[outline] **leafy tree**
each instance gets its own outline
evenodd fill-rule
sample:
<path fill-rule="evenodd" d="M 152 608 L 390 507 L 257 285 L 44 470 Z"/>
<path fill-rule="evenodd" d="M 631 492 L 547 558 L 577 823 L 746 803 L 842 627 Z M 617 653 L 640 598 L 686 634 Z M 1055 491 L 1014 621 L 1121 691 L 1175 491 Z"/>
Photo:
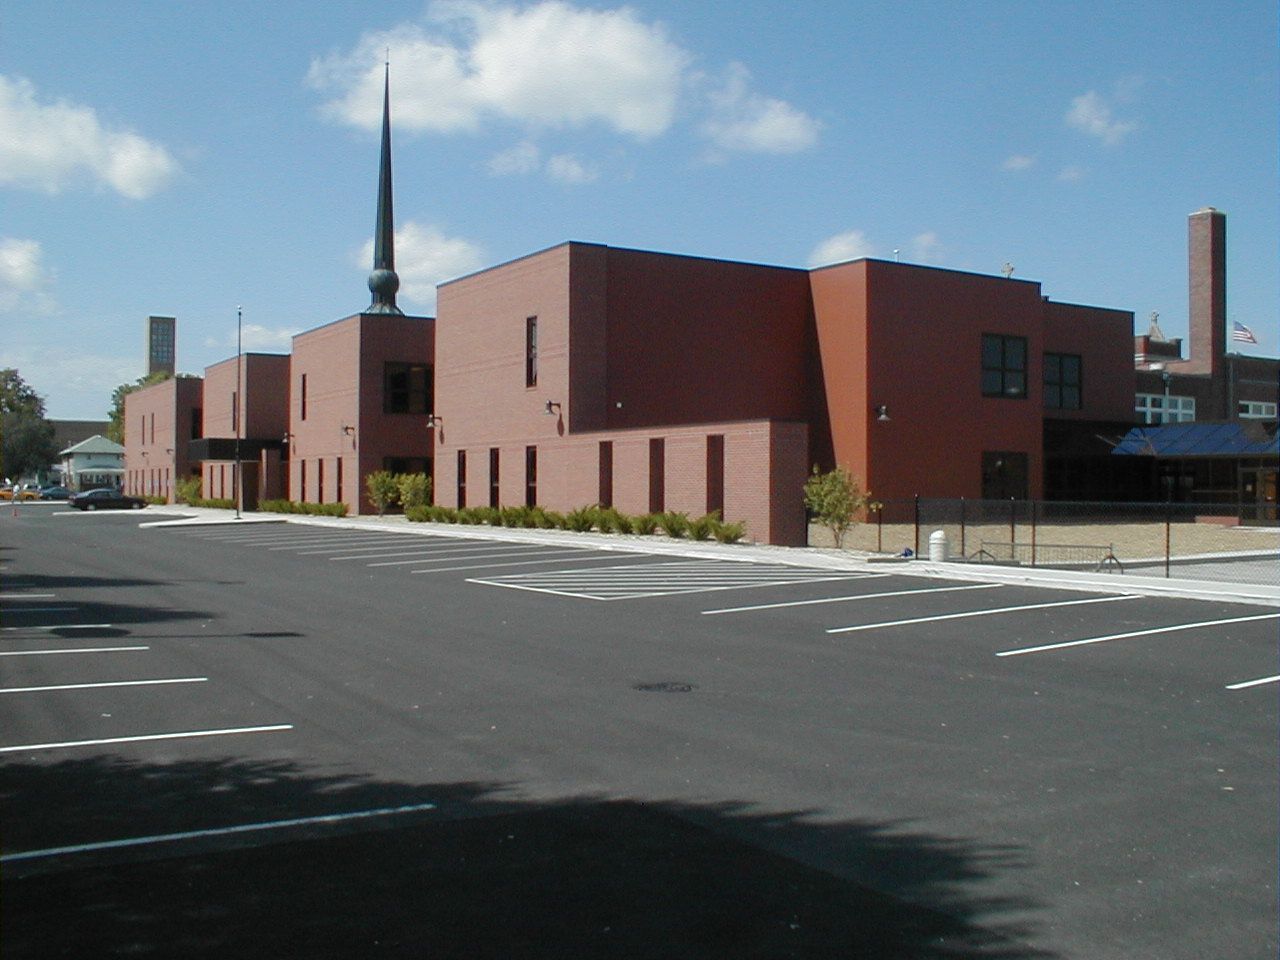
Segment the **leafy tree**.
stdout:
<path fill-rule="evenodd" d="M 394 503 L 399 495 L 400 489 L 397 476 L 386 470 L 379 470 L 365 476 L 366 489 L 369 499 L 377 509 L 379 516 L 383 516 L 388 505 Z"/>
<path fill-rule="evenodd" d="M 38 471 L 49 465 L 57 455 L 53 426 L 45 418 L 45 403 L 12 367 L 0 370 L 0 435 L 3 439 L 0 454 L 0 474 L 16 479 Z"/>
<path fill-rule="evenodd" d="M 399 501 L 406 510 L 412 508 L 426 505 L 431 499 L 431 478 L 424 473 L 402 474 L 396 475 Z"/>
<path fill-rule="evenodd" d="M 813 473 L 804 486 L 804 501 L 806 507 L 818 522 L 829 529 L 838 548 L 843 547 L 843 537 L 861 509 L 867 505 L 870 496 L 861 491 L 859 481 L 843 468 L 837 467 L 828 473 L 820 473 L 815 464 Z"/>
<path fill-rule="evenodd" d="M 108 438 L 120 444 L 124 444 L 124 417 L 125 399 L 128 394 L 147 386 L 169 379 L 170 375 L 164 372 L 156 372 L 140 378 L 135 382 L 122 384 L 115 388 L 112 394 L 107 434 Z"/>

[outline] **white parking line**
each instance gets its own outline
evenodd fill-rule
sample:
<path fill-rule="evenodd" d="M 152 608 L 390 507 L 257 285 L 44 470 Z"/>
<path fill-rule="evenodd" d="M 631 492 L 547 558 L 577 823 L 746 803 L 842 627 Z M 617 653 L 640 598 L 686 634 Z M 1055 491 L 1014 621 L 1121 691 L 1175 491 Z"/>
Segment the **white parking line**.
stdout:
<path fill-rule="evenodd" d="M 128 847 L 149 845 L 301 826 L 335 824 L 353 820 L 435 810 L 436 806 L 432 802 L 394 807 L 255 823 L 169 834 L 145 836 L 20 852 L 0 855 L 0 863 L 14 862 Z"/>
<path fill-rule="evenodd" d="M 1277 675 L 1248 681 L 1245 681 L 1227 685 L 1225 689 L 1232 690 L 1239 690 L 1272 683 L 1280 682 L 1280 675 Z"/>
<path fill-rule="evenodd" d="M 12 631 L 35 630 L 69 630 L 111 628 L 115 625 L 108 623 L 97 623 L 93 624 L 72 624 L 18 627 L 0 627 L 0 631 L 8 632 Z"/>
<path fill-rule="evenodd" d="M 951 587 L 908 590 L 876 593 L 765 604 L 700 611 L 704 615 L 713 615 L 822 604 L 921 594 L 929 594 L 995 588 L 1005 584 L 979 584 Z M 890 574 L 875 574 L 864 577 L 868 579 L 887 577 Z"/>
<path fill-rule="evenodd" d="M 0 657 L 7 657 L 47 655 L 98 653 L 136 651 L 150 650 L 150 646 L 122 646 L 120 647 L 70 648 L 22 651 L 8 651 L 0 652 Z"/>
<path fill-rule="evenodd" d="M 373 559 L 380 556 L 441 555 L 449 555 L 464 554 L 470 551 L 493 549 L 491 544 L 474 544 L 463 546 L 452 544 L 446 546 L 426 544 L 422 548 L 386 553 L 381 551 L 356 555 L 330 557 L 330 559 L 339 561 L 350 560 Z M 542 544 L 514 544 L 508 549 L 515 550 L 546 549 Z M 316 551 L 318 552 L 333 552 L 331 551 Z"/>
<path fill-rule="evenodd" d="M 194 683 L 207 682 L 207 678 L 201 677 L 181 678 L 104 682 L 28 687 L 22 687 L 0 688 L 0 694 L 44 692 L 106 688 L 157 685 Z"/>
<path fill-rule="evenodd" d="M 43 743 L 0 747 L 0 753 L 7 753 L 40 750 L 47 750 L 139 742 L 245 734 L 293 730 L 292 724 L 179 732 L 86 740 Z"/>
<path fill-rule="evenodd" d="M 510 550 L 505 550 L 498 553 L 462 555 L 442 558 L 439 562 L 451 562 L 455 560 L 466 560 L 499 559 L 510 556 L 529 556 L 529 553 L 516 553 Z M 580 548 L 569 548 L 565 549 L 548 551 L 544 549 L 540 549 L 532 555 L 554 557 L 562 559 L 567 556 L 581 556 L 584 551 Z M 411 560 L 378 562 L 366 564 L 370 567 L 380 567 L 398 565 L 420 565 L 437 561 L 419 558 Z M 479 567 L 490 566 L 487 564 L 478 564 Z M 506 564 L 492 564 L 492 566 L 502 566 Z M 469 569 L 467 568 L 447 568 L 451 569 Z M 415 570 L 414 572 L 432 572 Z"/>
<path fill-rule="evenodd" d="M 77 606 L 53 606 L 49 607 L 25 607 L 7 610 L 8 615 L 12 616 L 18 614 L 41 612 L 70 612 L 79 609 Z"/>
<path fill-rule="evenodd" d="M 9 599 L 49 599 L 57 596 L 53 593 L 26 593 L 0 592 L 0 600 Z"/>
<path fill-rule="evenodd" d="M 1280 613 L 1269 614 L 1190 623 L 1077 640 L 997 652 L 996 656 L 1002 657 L 1015 656 L 1106 642 L 1123 639 L 1230 624 L 1280 618 Z"/>
<path fill-rule="evenodd" d="M 565 562 L 565 558 L 562 554 L 549 559 L 521 561 L 498 563 L 488 563 L 429 569 L 411 570 L 411 574 L 419 574 L 449 572 L 477 569 L 487 569 L 525 565 L 534 565 L 548 563 L 560 563 Z M 623 559 L 613 555 L 597 558 L 602 561 Z M 579 549 L 574 549 L 573 554 L 580 557 L 583 551 Z M 466 582 L 487 583 L 487 581 L 470 579 Z M 381 564 L 372 564 L 369 566 L 377 566 Z"/>
<path fill-rule="evenodd" d="M 827 629 L 827 634 L 837 634 L 921 623 L 985 616 L 1029 610 L 1088 604 L 1113 602 L 1136 599 L 1139 597 L 1129 595 L 1091 598 L 981 610 L 859 625 Z"/>

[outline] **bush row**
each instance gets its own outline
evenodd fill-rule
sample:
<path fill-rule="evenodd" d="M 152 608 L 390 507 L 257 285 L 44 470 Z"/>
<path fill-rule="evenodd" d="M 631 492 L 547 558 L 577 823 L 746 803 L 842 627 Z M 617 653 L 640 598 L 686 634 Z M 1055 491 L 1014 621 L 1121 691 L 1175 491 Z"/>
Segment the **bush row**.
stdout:
<path fill-rule="evenodd" d="M 235 500 L 230 498 L 204 498 L 196 496 L 186 498 L 185 502 L 191 506 L 224 509 L 234 509 L 236 505 Z"/>
<path fill-rule="evenodd" d="M 348 510 L 347 503 L 324 503 L 298 502 L 285 499 L 260 500 L 257 509 L 264 512 L 340 517 L 346 517 Z"/>
<path fill-rule="evenodd" d="M 744 523 L 723 523 L 716 512 L 693 518 L 679 512 L 630 516 L 614 509 L 595 506 L 582 507 L 565 514 L 535 506 L 456 508 L 428 505 L 405 508 L 405 517 L 412 522 L 432 522 L 564 530 L 573 531 L 651 535 L 660 529 L 669 537 L 704 541 L 713 538 L 723 543 L 735 543 L 745 535 Z"/>

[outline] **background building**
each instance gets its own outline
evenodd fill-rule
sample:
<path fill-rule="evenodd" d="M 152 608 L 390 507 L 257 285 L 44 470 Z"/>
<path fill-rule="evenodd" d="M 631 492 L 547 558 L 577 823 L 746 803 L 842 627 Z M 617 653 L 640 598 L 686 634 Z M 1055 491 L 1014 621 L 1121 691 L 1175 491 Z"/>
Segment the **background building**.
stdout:
<path fill-rule="evenodd" d="M 235 356 L 205 369 L 202 409 L 202 435 L 189 443 L 189 458 L 200 465 L 203 497 L 236 500 L 237 436 L 244 496 L 240 504 L 245 509 L 255 509 L 259 500 L 283 498 L 287 489 L 287 463 L 282 456 L 287 443 L 289 408 L 290 356 L 283 354 L 244 353 L 239 356 L 239 372 Z"/>
<path fill-rule="evenodd" d="M 148 376 L 158 373 L 174 375 L 176 371 L 176 321 L 175 317 L 155 316 L 148 316 L 146 327 L 146 355 L 147 359 L 146 372 Z"/>
<path fill-rule="evenodd" d="M 161 496 L 174 503 L 174 484 L 178 478 L 199 474 L 199 464 L 191 461 L 189 447 L 191 440 L 200 438 L 203 426 L 203 378 L 179 376 L 130 392 L 125 399 L 124 429 L 125 443 L 125 492 L 137 496 Z"/>

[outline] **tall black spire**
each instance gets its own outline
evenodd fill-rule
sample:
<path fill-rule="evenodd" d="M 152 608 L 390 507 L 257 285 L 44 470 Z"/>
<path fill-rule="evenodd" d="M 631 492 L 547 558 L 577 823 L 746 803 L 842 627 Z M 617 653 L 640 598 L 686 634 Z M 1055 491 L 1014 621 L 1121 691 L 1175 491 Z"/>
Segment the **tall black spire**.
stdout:
<path fill-rule="evenodd" d="M 389 101 L 389 62 L 384 75 L 384 101 L 377 213 L 375 231 L 373 270 L 368 278 L 368 286 L 374 297 L 366 313 L 403 315 L 403 311 L 396 306 L 395 297 L 399 287 L 399 279 L 394 268 L 394 254 L 390 120 Z"/>

